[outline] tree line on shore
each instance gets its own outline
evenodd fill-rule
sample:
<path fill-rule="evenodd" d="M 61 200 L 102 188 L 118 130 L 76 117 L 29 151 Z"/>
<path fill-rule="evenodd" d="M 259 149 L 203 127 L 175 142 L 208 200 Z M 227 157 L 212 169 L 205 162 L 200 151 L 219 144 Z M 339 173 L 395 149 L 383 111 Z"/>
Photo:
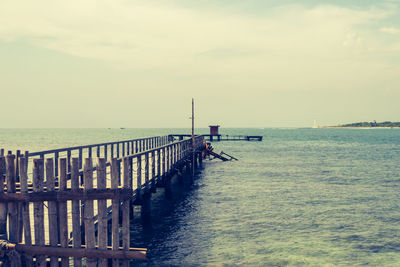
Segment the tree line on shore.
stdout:
<path fill-rule="evenodd" d="M 392 121 L 378 122 L 374 121 L 372 122 L 358 122 L 349 124 L 345 124 L 339 126 L 341 127 L 400 127 L 400 122 L 390 122 Z"/>

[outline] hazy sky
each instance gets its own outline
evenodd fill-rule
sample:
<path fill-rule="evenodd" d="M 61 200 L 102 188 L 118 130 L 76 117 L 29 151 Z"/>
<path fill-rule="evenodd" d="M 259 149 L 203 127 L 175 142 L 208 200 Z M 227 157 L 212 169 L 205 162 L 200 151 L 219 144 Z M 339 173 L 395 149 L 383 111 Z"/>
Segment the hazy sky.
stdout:
<path fill-rule="evenodd" d="M 400 1 L 344 0 L 330 1 L 304 0 L 300 1 L 286 0 L 152 0 L 140 1 L 62 0 L 34 1 L 0 0 L 0 128 L 13 127 L 190 127 L 191 98 L 195 97 L 197 126 L 204 127 L 211 123 L 218 123 L 225 127 L 263 127 L 312 126 L 315 119 L 321 125 L 334 125 L 345 122 L 383 120 L 400 121 Z"/>

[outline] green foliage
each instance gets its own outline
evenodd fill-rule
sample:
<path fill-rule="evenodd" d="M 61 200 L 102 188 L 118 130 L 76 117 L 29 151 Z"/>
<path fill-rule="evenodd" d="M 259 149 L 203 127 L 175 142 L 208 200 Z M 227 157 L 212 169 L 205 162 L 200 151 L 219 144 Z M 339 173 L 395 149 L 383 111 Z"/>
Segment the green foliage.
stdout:
<path fill-rule="evenodd" d="M 375 121 L 371 122 L 360 122 L 348 124 L 340 125 L 340 127 L 400 127 L 400 122 L 390 122 L 392 121 L 378 122 Z"/>

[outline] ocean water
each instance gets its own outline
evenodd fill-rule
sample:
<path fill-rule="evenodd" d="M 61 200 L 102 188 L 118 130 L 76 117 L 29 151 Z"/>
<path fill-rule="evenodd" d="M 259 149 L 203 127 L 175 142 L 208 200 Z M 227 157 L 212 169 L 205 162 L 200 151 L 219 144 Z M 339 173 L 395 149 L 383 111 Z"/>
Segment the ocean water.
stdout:
<path fill-rule="evenodd" d="M 143 228 L 138 213 L 131 227 L 134 246 L 148 248 L 148 262 L 133 264 L 143 266 L 365 266 L 400 266 L 400 130 L 394 129 L 365 130 L 349 129 L 221 129 L 222 134 L 264 135 L 263 142 L 213 142 L 216 153 L 223 151 L 236 157 L 240 161 L 222 162 L 215 160 L 204 162 L 204 168 L 198 171 L 194 186 L 175 186 L 172 199 L 166 199 L 162 188 L 153 195 L 152 210 L 152 226 Z M 174 133 L 190 132 L 186 129 L 71 129 L 9 130 L 1 129 L 0 134 L 0 147 L 12 150 L 19 149 L 32 151 L 67 146 Z M 200 129 L 198 133 L 206 133 L 207 129 Z"/>

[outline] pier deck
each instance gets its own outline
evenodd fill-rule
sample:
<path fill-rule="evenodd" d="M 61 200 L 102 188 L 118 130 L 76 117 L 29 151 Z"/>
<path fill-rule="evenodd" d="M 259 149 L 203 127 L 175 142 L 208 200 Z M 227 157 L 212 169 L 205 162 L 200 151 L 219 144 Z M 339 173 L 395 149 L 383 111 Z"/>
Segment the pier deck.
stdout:
<path fill-rule="evenodd" d="M 205 135 L 200 135 L 202 136 L 208 141 L 257 141 L 262 141 L 263 137 L 264 136 L 260 136 L 240 135 L 223 135 L 219 134 L 215 135 L 207 134 L 203 134 Z M 190 135 L 186 134 L 174 134 L 172 135 L 168 135 L 172 138 L 180 140 L 190 137 Z"/>

